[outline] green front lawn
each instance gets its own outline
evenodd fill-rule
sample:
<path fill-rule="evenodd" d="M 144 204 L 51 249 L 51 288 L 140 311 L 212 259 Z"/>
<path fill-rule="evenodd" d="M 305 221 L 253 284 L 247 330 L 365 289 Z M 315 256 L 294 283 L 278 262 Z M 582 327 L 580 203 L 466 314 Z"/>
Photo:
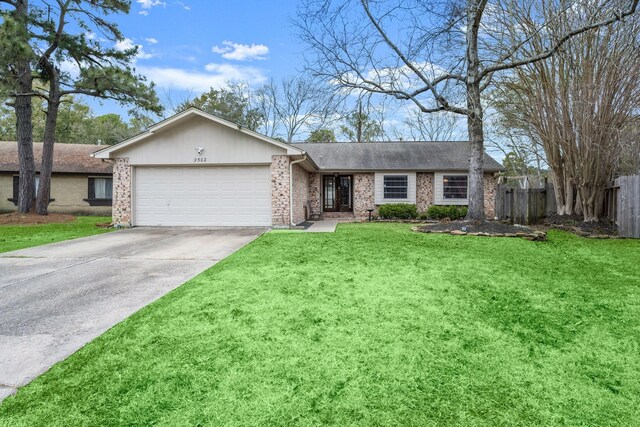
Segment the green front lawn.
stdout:
<path fill-rule="evenodd" d="M 105 217 L 87 216 L 85 217 L 77 217 L 75 221 L 66 223 L 58 223 L 35 225 L 0 225 L 0 253 L 50 243 L 107 232 L 113 229 L 97 227 L 96 224 L 103 223 L 110 223 L 111 217 Z"/>
<path fill-rule="evenodd" d="M 548 242 L 413 233 L 406 224 L 341 224 L 335 234 L 271 232 L 115 327 L 0 404 L 0 424 L 9 426 L 54 425 L 377 425 L 461 425 L 465 426 L 638 425 L 640 418 L 640 241 L 598 241 L 552 231 Z"/>

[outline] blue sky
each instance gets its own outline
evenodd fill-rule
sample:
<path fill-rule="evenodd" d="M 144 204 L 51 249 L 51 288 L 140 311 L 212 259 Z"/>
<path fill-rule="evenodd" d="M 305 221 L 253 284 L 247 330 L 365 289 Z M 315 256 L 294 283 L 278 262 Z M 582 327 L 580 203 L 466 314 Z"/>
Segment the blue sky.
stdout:
<path fill-rule="evenodd" d="M 180 102 L 190 95 L 197 95 L 212 86 L 219 87 L 229 80 L 245 81 L 257 87 L 272 77 L 278 79 L 298 72 L 303 66 L 302 54 L 303 47 L 292 26 L 296 11 L 296 1 L 263 1 L 255 0 L 223 1 L 187 0 L 183 1 L 133 0 L 130 15 L 111 17 L 119 25 L 126 39 L 120 46 L 127 47 L 138 44 L 140 52 L 136 62 L 137 70 L 156 83 L 159 96 L 165 102 L 170 98 L 175 102 Z M 112 112 L 126 113 L 126 109 L 110 102 L 90 102 L 97 114 Z"/>
<path fill-rule="evenodd" d="M 119 45 L 122 49 L 137 45 L 140 50 L 135 65 L 138 72 L 155 83 L 158 95 L 166 108 L 165 116 L 173 114 L 172 107 L 190 97 L 196 96 L 212 87 L 223 87 L 228 81 L 245 82 L 255 89 L 272 78 L 277 80 L 303 72 L 304 64 L 303 54 L 305 46 L 297 34 L 293 22 L 296 17 L 298 0 L 241 0 L 237 1 L 205 0 L 132 0 L 131 12 L 127 15 L 112 16 L 112 20 L 118 23 L 125 38 Z M 406 140 L 414 137 L 404 130 L 403 122 L 408 110 L 415 108 L 410 102 L 391 102 L 386 104 L 386 110 L 383 122 L 388 137 L 394 139 L 399 137 L 393 129 L 399 129 Z M 117 113 L 127 117 L 129 108 L 113 102 L 87 99 L 96 114 Z M 464 139 L 464 120 L 456 116 L 461 128 L 456 130 L 453 139 Z"/>

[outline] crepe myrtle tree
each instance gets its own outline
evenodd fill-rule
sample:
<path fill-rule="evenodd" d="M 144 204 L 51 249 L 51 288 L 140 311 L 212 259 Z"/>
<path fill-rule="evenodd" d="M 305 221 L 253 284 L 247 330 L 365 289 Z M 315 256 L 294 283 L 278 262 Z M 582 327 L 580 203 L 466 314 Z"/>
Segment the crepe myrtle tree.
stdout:
<path fill-rule="evenodd" d="M 138 47 L 121 50 L 114 47 L 116 42 L 125 40 L 116 25 L 104 18 L 112 14 L 128 13 L 131 2 L 119 0 L 86 1 L 78 0 L 57 0 L 45 11 L 33 10 L 34 31 L 31 36 L 36 54 L 33 69 L 38 80 L 45 83 L 44 90 L 34 90 L 32 95 L 45 99 L 47 104 L 43 137 L 43 148 L 40 180 L 35 207 L 37 214 L 46 215 L 48 210 L 55 138 L 60 105 L 66 98 L 77 95 L 116 100 L 124 105 L 131 105 L 159 114 L 162 110 L 152 84 L 147 84 L 145 78 L 136 74 L 132 66 L 137 54 Z M 100 40 L 87 36 L 87 32 L 102 34 Z"/>
<path fill-rule="evenodd" d="M 611 0 L 603 2 L 602 9 L 607 13 L 589 16 L 560 33 L 548 32 L 550 22 L 563 19 L 580 5 L 580 1 L 556 0 L 552 5 L 556 10 L 554 14 L 542 13 L 539 1 L 527 0 L 304 0 L 299 8 L 296 23 L 300 36 L 310 48 L 312 56 L 308 58 L 310 71 L 346 89 L 384 95 L 411 102 L 423 113 L 449 112 L 466 116 L 469 141 L 469 206 L 467 220 L 484 220 L 483 158 L 484 152 L 483 91 L 491 85 L 495 75 L 544 60 L 554 55 L 571 38 L 587 31 L 612 24 L 636 12 L 639 0 Z M 525 20 L 547 36 L 542 45 L 532 50 L 527 34 L 511 31 L 515 27 L 523 24 Z"/>
<path fill-rule="evenodd" d="M 502 82 L 494 106 L 511 130 L 532 135 L 542 148 L 549 165 L 555 189 L 557 214 L 582 215 L 585 221 L 598 221 L 604 213 L 605 191 L 627 158 L 628 149 L 638 137 L 638 131 L 633 129 L 633 123 L 637 120 L 640 110 L 640 14 L 608 27 L 583 33 L 567 42 L 559 52 L 551 58 L 519 68 Z M 602 0 L 594 0 L 573 11 L 571 18 L 555 24 L 562 29 L 570 25 L 572 20 L 582 20 L 585 14 L 599 14 Z M 527 28 L 533 45 L 540 43 L 545 36 Z"/>

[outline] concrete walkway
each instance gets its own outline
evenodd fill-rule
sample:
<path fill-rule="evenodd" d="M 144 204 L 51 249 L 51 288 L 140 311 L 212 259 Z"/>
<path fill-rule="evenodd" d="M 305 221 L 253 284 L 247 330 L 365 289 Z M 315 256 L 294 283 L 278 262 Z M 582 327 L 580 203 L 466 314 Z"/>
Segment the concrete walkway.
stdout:
<path fill-rule="evenodd" d="M 0 254 L 0 400 L 9 395 L 116 324 L 250 242 L 268 229 L 262 228 L 205 229 L 183 228 L 136 228 Z"/>
<path fill-rule="evenodd" d="M 337 219 L 324 219 L 326 220 L 317 221 L 313 223 L 310 227 L 305 230 L 307 232 L 326 232 L 331 233 L 335 232 L 337 225 L 340 221 Z"/>

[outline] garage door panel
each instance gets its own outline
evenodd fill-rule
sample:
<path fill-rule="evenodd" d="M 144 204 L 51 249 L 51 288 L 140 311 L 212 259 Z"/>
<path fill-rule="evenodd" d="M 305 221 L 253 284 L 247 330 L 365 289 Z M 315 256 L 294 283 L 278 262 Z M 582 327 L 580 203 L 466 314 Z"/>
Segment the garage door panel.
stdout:
<path fill-rule="evenodd" d="M 134 197 L 134 225 L 203 226 L 271 226 L 271 182 L 269 166 L 239 166 L 232 167 L 136 167 Z"/>

